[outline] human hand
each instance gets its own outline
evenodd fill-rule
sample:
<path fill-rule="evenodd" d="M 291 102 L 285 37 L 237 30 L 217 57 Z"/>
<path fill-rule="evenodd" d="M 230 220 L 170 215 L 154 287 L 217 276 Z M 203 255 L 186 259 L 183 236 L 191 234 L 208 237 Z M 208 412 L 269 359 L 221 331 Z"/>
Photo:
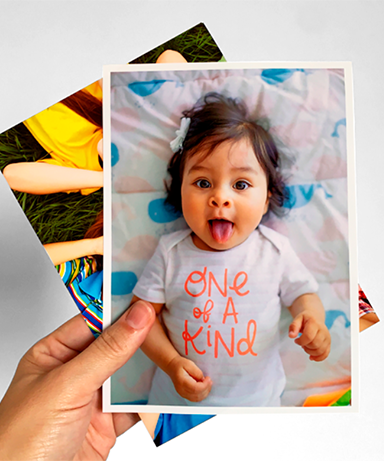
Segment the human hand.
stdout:
<path fill-rule="evenodd" d="M 95 341 L 82 316 L 78 315 L 38 342 L 24 355 L 19 364 L 13 380 L 0 406 L 0 459 L 5 460 L 54 460 L 95 460 L 106 459 L 118 436 L 126 431 L 139 420 L 138 414 L 102 413 L 101 402 L 101 385 L 115 372 L 128 361 L 144 340 L 155 319 L 155 313 L 151 305 L 143 301 L 139 301 L 113 325 L 108 328 Z"/>
<path fill-rule="evenodd" d="M 181 397 L 193 402 L 199 402 L 205 399 L 211 391 L 212 383 L 211 379 L 208 377 L 204 377 L 203 373 L 192 361 L 178 355 L 168 364 L 166 371 L 172 380 L 175 388 Z"/>
<path fill-rule="evenodd" d="M 325 360 L 329 355 L 331 344 L 331 336 L 324 322 L 318 319 L 313 313 L 314 312 L 303 311 L 294 318 L 289 327 L 289 337 L 296 338 L 300 332 L 301 336 L 295 340 L 296 344 L 300 345 L 309 356 L 310 360 L 319 362 Z"/>

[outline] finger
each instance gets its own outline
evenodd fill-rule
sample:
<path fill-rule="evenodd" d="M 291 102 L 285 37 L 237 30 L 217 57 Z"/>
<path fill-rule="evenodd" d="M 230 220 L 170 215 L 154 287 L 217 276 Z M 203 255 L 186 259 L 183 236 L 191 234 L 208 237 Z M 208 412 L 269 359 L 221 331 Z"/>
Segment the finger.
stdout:
<path fill-rule="evenodd" d="M 204 379 L 204 375 L 200 368 L 194 363 L 191 361 L 185 361 L 183 365 L 184 370 L 193 378 L 197 381 L 201 381 Z"/>
<path fill-rule="evenodd" d="M 188 390 L 186 389 L 188 397 L 187 398 L 192 401 L 197 402 L 204 400 L 209 394 L 211 390 L 212 386 L 212 382 L 210 378 L 206 376 L 202 382 L 195 383 L 195 385 L 193 390 Z"/>
<path fill-rule="evenodd" d="M 56 335 L 53 337 L 59 342 L 67 347 L 72 349 L 78 352 L 80 352 L 87 348 L 89 345 L 95 338 L 87 324 L 82 314 L 78 314 L 69 321 L 64 324 L 56 330 Z"/>
<path fill-rule="evenodd" d="M 311 352 L 313 352 L 313 355 L 320 355 L 320 353 L 315 354 L 314 351 L 321 351 L 322 354 L 326 349 L 330 347 L 330 342 L 326 337 L 323 342 L 316 348 L 308 347 L 308 350 Z"/>
<path fill-rule="evenodd" d="M 138 301 L 117 321 L 109 327 L 86 349 L 80 354 L 64 366 L 73 383 L 79 385 L 78 389 L 82 388 L 86 394 L 92 393 L 101 387 L 106 380 L 130 359 L 143 342 L 154 322 L 156 315 L 154 310 L 150 303 L 143 301 Z"/>
<path fill-rule="evenodd" d="M 325 342 L 317 348 L 315 348 L 303 347 L 304 351 L 311 356 L 319 356 L 323 354 L 327 349 L 328 348 L 328 344 Z"/>
<path fill-rule="evenodd" d="M 27 352 L 23 358 L 24 362 L 30 365 L 38 367 L 40 372 L 46 372 L 58 366 L 71 360 L 87 347 L 95 339 L 80 313 L 79 314 L 68 321 L 53 332 L 38 342 Z"/>
<path fill-rule="evenodd" d="M 318 332 L 319 328 L 317 324 L 314 320 L 310 319 L 305 323 L 302 333 L 301 337 L 295 340 L 295 343 L 301 346 L 306 346 L 312 342 L 316 336 Z"/>
<path fill-rule="evenodd" d="M 205 377 L 207 378 L 204 378 L 204 382 L 206 382 L 206 386 L 204 390 L 200 391 L 197 396 L 197 401 L 201 401 L 205 399 L 209 394 L 211 390 L 212 386 L 212 381 L 209 377 Z"/>
<path fill-rule="evenodd" d="M 314 356 L 310 355 L 309 360 L 319 362 L 325 360 L 328 356 L 330 352 L 330 346 L 328 346 L 326 350 L 322 355 L 318 356 Z"/>
<path fill-rule="evenodd" d="M 206 390 L 212 386 L 210 378 L 206 377 L 201 381 L 197 381 L 188 375 L 188 376 L 185 377 L 183 384 L 182 384 L 186 392 L 190 394 L 198 394 L 202 393 Z"/>
<path fill-rule="evenodd" d="M 205 390 L 203 392 L 203 398 L 206 398 L 210 392 L 212 388 L 213 383 L 210 377 L 205 377 L 204 380 L 204 382 L 207 381 L 207 386 Z"/>
<path fill-rule="evenodd" d="M 315 350 L 326 344 L 325 337 L 325 335 L 324 334 L 320 332 L 315 337 L 310 343 L 305 346 L 306 347 L 309 349 Z"/>
<path fill-rule="evenodd" d="M 304 316 L 300 315 L 296 317 L 295 318 L 291 323 L 289 327 L 289 337 L 294 338 L 296 338 L 300 331 L 301 331 L 303 322 L 303 317 Z"/>
<path fill-rule="evenodd" d="M 206 384 L 202 384 L 205 382 L 203 381 L 197 381 L 192 377 L 184 370 L 183 369 L 184 374 L 185 374 L 181 381 L 181 383 L 186 392 L 193 394 L 202 390 L 206 388 Z"/>

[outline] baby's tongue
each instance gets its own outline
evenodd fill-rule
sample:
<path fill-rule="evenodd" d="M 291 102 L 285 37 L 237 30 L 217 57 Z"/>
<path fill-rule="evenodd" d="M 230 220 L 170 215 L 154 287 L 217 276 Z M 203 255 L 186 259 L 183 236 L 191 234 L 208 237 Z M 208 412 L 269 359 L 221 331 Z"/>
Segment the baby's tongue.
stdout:
<path fill-rule="evenodd" d="M 233 225 L 231 222 L 223 220 L 214 220 L 210 221 L 210 226 L 212 237 L 219 243 L 224 243 L 228 241 L 232 234 L 233 230 Z"/>

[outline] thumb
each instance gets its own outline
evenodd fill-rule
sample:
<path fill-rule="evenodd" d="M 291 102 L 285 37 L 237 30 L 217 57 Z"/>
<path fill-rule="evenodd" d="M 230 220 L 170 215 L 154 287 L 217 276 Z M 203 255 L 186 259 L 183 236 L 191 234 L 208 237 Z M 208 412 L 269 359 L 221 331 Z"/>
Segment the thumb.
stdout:
<path fill-rule="evenodd" d="M 197 381 L 201 381 L 204 379 L 204 375 L 200 368 L 194 363 L 191 361 L 189 361 L 185 363 L 183 367 L 188 374 Z"/>
<path fill-rule="evenodd" d="M 87 393 L 92 393 L 99 389 L 106 380 L 129 360 L 144 341 L 154 322 L 156 315 L 154 310 L 151 304 L 141 300 L 131 306 L 127 312 L 123 315 L 112 325 L 102 332 L 103 333 L 82 352 L 72 360 L 64 365 L 68 370 L 69 376 L 77 378 L 81 383 L 77 383 L 79 389 L 87 390 Z"/>
<path fill-rule="evenodd" d="M 289 337 L 292 338 L 296 338 L 298 335 L 302 327 L 303 321 L 303 316 L 304 315 L 300 314 L 294 318 L 289 327 Z"/>

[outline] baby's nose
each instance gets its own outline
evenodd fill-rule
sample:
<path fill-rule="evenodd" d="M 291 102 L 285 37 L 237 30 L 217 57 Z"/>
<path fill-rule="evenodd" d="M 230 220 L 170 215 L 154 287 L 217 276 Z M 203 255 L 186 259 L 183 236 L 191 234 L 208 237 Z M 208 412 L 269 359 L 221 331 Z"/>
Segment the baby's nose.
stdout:
<path fill-rule="evenodd" d="M 231 205 L 231 200 L 227 197 L 220 193 L 215 193 L 217 194 L 212 195 L 209 200 L 210 206 L 215 207 L 230 207 Z"/>

